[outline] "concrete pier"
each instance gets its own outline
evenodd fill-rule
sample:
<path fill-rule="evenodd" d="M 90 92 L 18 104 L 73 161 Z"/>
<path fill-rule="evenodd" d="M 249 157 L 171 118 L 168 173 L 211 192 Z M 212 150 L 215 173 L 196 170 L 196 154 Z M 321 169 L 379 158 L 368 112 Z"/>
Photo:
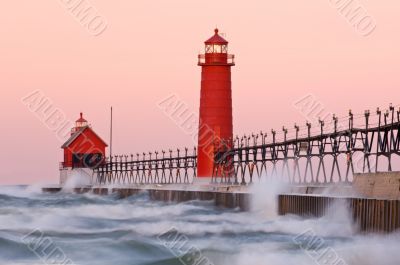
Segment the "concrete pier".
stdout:
<path fill-rule="evenodd" d="M 291 214 L 312 218 L 324 216 L 332 205 L 338 202 L 345 205 L 349 211 L 360 232 L 381 232 L 385 233 L 392 232 L 400 228 L 400 172 L 395 172 L 387 173 L 363 174 L 356 174 L 353 184 L 322 186 L 292 185 L 287 187 L 286 191 L 277 196 L 278 211 L 280 215 Z M 250 186 L 242 185 L 212 185 L 205 183 L 198 183 L 194 184 L 157 184 L 139 185 L 124 187 L 115 187 L 109 188 L 100 186 L 75 188 L 71 191 L 78 193 L 92 193 L 100 195 L 117 194 L 119 198 L 124 198 L 141 193 L 146 193 L 153 200 L 168 202 L 182 202 L 194 200 L 213 201 L 216 206 L 228 208 L 237 208 L 244 211 L 250 211 L 253 197 Z M 59 187 L 43 188 L 43 192 L 57 193 L 63 190 Z"/>
<path fill-rule="evenodd" d="M 385 233 L 392 232 L 400 228 L 400 200 L 380 199 L 331 197 L 321 196 L 284 194 L 278 196 L 279 213 L 280 215 L 293 214 L 305 217 L 320 217 L 325 215 L 335 203 L 341 204 L 348 208 L 352 217 L 360 232 L 374 232 Z"/>
<path fill-rule="evenodd" d="M 152 200 L 168 202 L 182 202 L 194 200 L 213 201 L 216 206 L 227 208 L 237 208 L 244 211 L 250 211 L 250 204 L 251 194 L 247 192 L 236 192 L 226 191 L 226 189 L 212 191 L 200 190 L 165 189 L 147 188 L 119 188 L 91 187 L 84 187 L 82 188 L 74 188 L 72 191 L 79 194 L 92 192 L 93 194 L 102 195 L 117 194 L 120 199 L 142 193 L 147 193 Z M 42 188 L 43 192 L 50 193 L 55 193 L 60 192 L 63 190 L 57 186 L 52 188 Z"/>

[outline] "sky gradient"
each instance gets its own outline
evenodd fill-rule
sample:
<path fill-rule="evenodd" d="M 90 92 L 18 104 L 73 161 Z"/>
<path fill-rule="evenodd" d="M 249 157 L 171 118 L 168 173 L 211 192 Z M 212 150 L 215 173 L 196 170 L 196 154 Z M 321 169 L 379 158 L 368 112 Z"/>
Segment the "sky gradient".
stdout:
<path fill-rule="evenodd" d="M 326 112 L 345 115 L 350 107 L 356 114 L 368 109 L 400 104 L 400 17 L 400 2 L 395 0 L 358 2 L 376 22 L 376 28 L 367 36 L 363 36 L 336 7 L 333 0 L 313 1 L 185 1 L 181 0 L 161 1 L 120 1 L 90 0 L 91 4 L 106 22 L 107 27 L 96 37 L 80 22 L 62 0 L 42 1 L 16 0 L 3 3 L 0 13 L 0 119 L 2 123 L 0 161 L 1 165 L 0 184 L 58 183 L 58 165 L 62 158 L 62 141 L 39 116 L 23 103 L 22 98 L 38 90 L 52 102 L 52 106 L 64 114 L 66 120 L 74 121 L 82 111 L 97 133 L 108 142 L 109 106 L 114 107 L 114 153 L 127 154 L 195 145 L 192 138 L 167 117 L 156 104 L 172 94 L 178 95 L 193 113 L 197 113 L 200 89 L 200 69 L 197 65 L 197 54 L 204 49 L 203 42 L 213 34 L 216 25 L 230 43 L 229 52 L 236 55 L 236 66 L 232 68 L 234 128 L 236 134 L 250 133 L 261 130 L 280 129 L 284 125 L 292 127 L 295 122 L 303 125 L 305 118 L 293 103 L 308 95 L 312 95 L 323 105 Z"/>

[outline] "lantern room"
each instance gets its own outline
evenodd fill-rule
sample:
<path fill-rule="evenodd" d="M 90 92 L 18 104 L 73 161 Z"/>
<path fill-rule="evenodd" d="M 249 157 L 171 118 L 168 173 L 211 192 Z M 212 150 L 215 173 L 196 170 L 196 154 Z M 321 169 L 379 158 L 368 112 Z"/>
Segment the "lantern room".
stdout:
<path fill-rule="evenodd" d="M 198 65 L 212 64 L 216 65 L 221 64 L 225 64 L 234 65 L 234 56 L 228 53 L 228 41 L 226 40 L 219 34 L 219 30 L 215 28 L 213 37 L 208 39 L 204 42 L 205 46 L 205 54 L 200 54 L 198 57 Z"/>
<path fill-rule="evenodd" d="M 105 149 L 107 145 L 94 131 L 88 123 L 86 119 L 83 118 L 83 113 L 80 113 L 80 118 L 76 120 L 75 125 L 71 130 L 71 135 L 69 139 L 62 145 L 64 152 L 64 160 L 61 164 L 61 168 L 94 168 L 100 165 L 105 162 Z"/>
<path fill-rule="evenodd" d="M 219 30 L 217 29 L 214 30 L 215 34 L 215 35 L 205 41 L 205 53 L 227 53 L 227 48 L 228 42 L 218 34 Z"/>
<path fill-rule="evenodd" d="M 75 122 L 75 126 L 76 127 L 72 128 L 71 133 L 72 134 L 81 128 L 88 126 L 88 124 L 87 120 L 83 118 L 83 114 L 81 111 L 80 116 L 80 118 Z"/>

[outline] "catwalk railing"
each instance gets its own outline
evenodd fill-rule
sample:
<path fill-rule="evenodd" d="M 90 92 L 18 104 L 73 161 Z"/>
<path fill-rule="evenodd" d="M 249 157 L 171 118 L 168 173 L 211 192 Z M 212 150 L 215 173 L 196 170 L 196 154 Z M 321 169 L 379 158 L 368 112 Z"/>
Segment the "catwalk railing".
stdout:
<path fill-rule="evenodd" d="M 268 179 L 278 179 L 297 184 L 311 184 L 315 185 L 353 182 L 353 173 L 400 170 L 400 109 L 396 110 L 391 105 L 388 110 L 383 112 L 379 108 L 373 116 L 368 110 L 363 114 L 355 115 L 350 111 L 348 116 L 340 118 L 333 116 L 331 121 L 319 121 L 319 126 L 313 127 L 308 121 L 305 127 L 305 134 L 300 134 L 302 127 L 295 125 L 292 131 L 284 127 L 280 135 L 273 129 L 270 136 L 263 132 L 221 141 L 216 138 L 212 143 L 214 150 L 214 171 L 211 181 L 215 183 L 236 184 L 247 184 L 257 181 L 264 181 Z M 133 155 L 115 156 L 107 159 L 105 163 L 93 170 L 94 182 L 98 184 L 159 184 L 192 183 L 196 177 L 197 161 L 196 149 L 190 151 L 186 148 L 182 150 L 147 153 Z"/>
<path fill-rule="evenodd" d="M 97 184 L 154 184 L 191 183 L 196 176 L 197 161 L 196 148 L 194 149 L 192 155 L 186 147 L 181 155 L 181 149 L 177 149 L 176 152 L 169 150 L 169 152 L 162 151 L 160 155 L 158 152 L 143 153 L 143 155 L 136 154 L 136 158 L 132 153 L 130 156 L 126 155 L 115 156 L 107 159 L 106 163 L 94 169 L 93 172 L 95 178 L 94 182 Z"/>
<path fill-rule="evenodd" d="M 233 141 L 216 143 L 218 151 L 215 156 L 215 164 L 212 182 L 227 182 L 237 184 L 247 184 L 257 180 L 263 180 L 274 177 L 293 183 L 325 184 L 330 183 L 350 183 L 354 173 L 399 170 L 400 164 L 400 109 L 395 111 L 394 107 L 390 106 L 389 110 L 382 112 L 379 108 L 373 118 L 369 111 L 357 116 L 349 112 L 349 116 L 340 122 L 338 118 L 334 115 L 327 131 L 326 121 L 319 120 L 318 131 L 312 134 L 310 123 L 306 123 L 307 132 L 305 136 L 299 134 L 300 127 L 295 124 L 292 139 L 288 138 L 288 129 L 284 127 L 282 131 L 283 139 L 277 140 L 276 130 L 271 131 L 272 141 L 267 143 L 267 134 L 262 132 L 248 136 L 238 137 Z M 356 120 L 363 120 L 363 124 L 356 127 Z M 375 123 L 371 123 L 371 118 L 375 119 Z M 228 149 L 227 146 L 234 146 Z"/>

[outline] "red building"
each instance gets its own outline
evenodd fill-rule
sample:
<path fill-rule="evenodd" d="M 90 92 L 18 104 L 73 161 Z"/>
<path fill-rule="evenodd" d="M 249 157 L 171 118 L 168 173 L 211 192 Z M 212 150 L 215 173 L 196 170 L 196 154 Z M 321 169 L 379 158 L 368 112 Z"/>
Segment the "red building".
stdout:
<path fill-rule="evenodd" d="M 93 130 L 86 120 L 83 118 L 83 114 L 80 112 L 80 118 L 76 122 L 75 127 L 71 131 L 71 136 L 62 146 L 64 153 L 64 160 L 62 163 L 62 168 L 93 168 L 99 165 L 105 161 L 105 149 L 107 145 Z"/>
<path fill-rule="evenodd" d="M 205 54 L 199 55 L 199 60 L 198 65 L 202 67 L 201 78 L 200 115 L 199 125 L 198 144 L 197 177 L 211 177 L 213 173 L 215 148 L 222 142 L 227 149 L 231 145 L 233 135 L 231 77 L 231 67 L 234 66 L 234 55 L 228 54 L 228 42 L 218 34 L 218 29 L 215 29 L 215 34 L 205 42 Z"/>

